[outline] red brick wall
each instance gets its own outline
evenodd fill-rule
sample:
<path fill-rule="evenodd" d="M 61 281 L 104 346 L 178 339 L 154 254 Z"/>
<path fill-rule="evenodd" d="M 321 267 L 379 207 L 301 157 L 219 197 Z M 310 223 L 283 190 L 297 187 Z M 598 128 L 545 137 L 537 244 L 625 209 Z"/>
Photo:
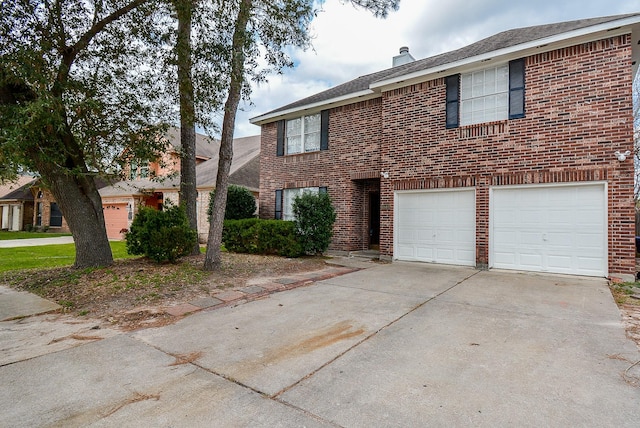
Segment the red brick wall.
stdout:
<path fill-rule="evenodd" d="M 366 247 L 366 194 L 364 182 L 352 179 L 379 178 L 380 171 L 389 171 L 390 177 L 380 179 L 381 201 L 381 225 L 380 250 L 383 255 L 391 256 L 393 251 L 393 190 L 436 188 L 476 187 L 476 255 L 478 265 L 487 265 L 489 253 L 489 187 L 515 184 L 593 181 L 608 181 L 609 269 L 611 273 L 634 273 L 633 161 L 617 162 L 614 151 L 633 150 L 631 50 L 630 36 L 626 35 L 540 54 L 526 58 L 525 118 L 450 129 L 445 129 L 445 84 L 442 78 L 382 93 L 381 99 L 359 103 L 330 110 L 329 151 L 276 158 L 276 123 L 262 126 L 260 213 L 264 218 L 273 218 L 275 190 L 288 187 L 327 186 L 338 211 L 333 248 L 346 251 Z"/>
<path fill-rule="evenodd" d="M 260 166 L 260 205 L 259 210 L 261 218 L 274 218 L 275 200 L 276 189 L 306 187 L 327 187 L 337 213 L 337 218 L 334 227 L 334 236 L 331 248 L 348 251 L 364 249 L 367 245 L 365 231 L 365 200 L 364 195 L 366 178 L 379 177 L 379 141 L 381 133 L 381 98 L 331 109 L 329 121 L 329 150 L 310 153 L 276 157 L 276 122 L 262 126 Z"/>

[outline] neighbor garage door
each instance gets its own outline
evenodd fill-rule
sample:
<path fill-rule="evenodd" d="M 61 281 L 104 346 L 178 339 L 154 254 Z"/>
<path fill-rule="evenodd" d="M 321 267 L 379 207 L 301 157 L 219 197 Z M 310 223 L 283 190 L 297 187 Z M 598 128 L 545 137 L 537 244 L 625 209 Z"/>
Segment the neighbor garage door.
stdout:
<path fill-rule="evenodd" d="M 128 216 L 128 203 L 116 203 L 112 204 L 108 203 L 103 205 L 103 209 L 108 239 L 122 239 L 123 236 L 120 231 L 129 227 Z"/>
<path fill-rule="evenodd" d="M 395 198 L 395 234 L 394 257 L 399 260 L 432 262 L 450 264 L 475 266 L 475 191 L 466 189 L 453 191 L 407 192 L 397 192 Z"/>
<path fill-rule="evenodd" d="M 495 268 L 561 273 L 594 276 L 607 276 L 606 203 L 605 184 L 590 184 L 588 185 L 561 185 L 534 187 L 493 188 L 491 194 L 490 223 L 491 233 L 490 238 L 491 254 L 490 265 Z"/>

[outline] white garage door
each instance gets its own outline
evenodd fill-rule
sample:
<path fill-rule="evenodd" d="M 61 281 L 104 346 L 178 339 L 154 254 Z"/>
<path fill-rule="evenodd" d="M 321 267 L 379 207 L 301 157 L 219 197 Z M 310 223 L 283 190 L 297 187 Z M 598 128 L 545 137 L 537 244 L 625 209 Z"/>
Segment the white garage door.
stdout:
<path fill-rule="evenodd" d="M 595 276 L 607 276 L 606 193 L 604 184 L 591 184 L 589 185 L 570 185 L 493 189 L 491 193 L 491 210 L 490 229 L 491 255 L 490 266 L 498 268 Z"/>
<path fill-rule="evenodd" d="M 397 192 L 395 200 L 395 234 L 394 257 L 399 260 L 432 262 L 450 264 L 475 266 L 475 191 L 466 189 L 455 191 L 405 192 Z"/>

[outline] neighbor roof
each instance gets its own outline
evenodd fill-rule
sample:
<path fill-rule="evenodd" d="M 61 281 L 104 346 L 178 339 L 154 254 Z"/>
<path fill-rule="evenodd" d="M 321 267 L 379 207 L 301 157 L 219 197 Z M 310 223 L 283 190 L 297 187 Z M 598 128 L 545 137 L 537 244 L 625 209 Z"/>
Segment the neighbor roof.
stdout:
<path fill-rule="evenodd" d="M 33 200 L 33 196 L 30 190 L 30 186 L 36 181 L 36 178 L 29 176 L 20 176 L 14 181 L 0 185 L 0 200 L 8 201 L 29 200 Z"/>
<path fill-rule="evenodd" d="M 255 191 L 259 186 L 259 164 L 251 163 L 253 159 L 258 159 L 260 151 L 260 135 L 234 139 L 233 144 L 234 154 L 230 171 L 230 183 L 246 186 Z M 179 172 L 165 178 L 121 181 L 99 190 L 102 197 L 110 197 L 140 195 L 150 191 L 175 190 L 179 188 L 180 184 Z M 217 149 L 210 159 L 196 166 L 196 181 L 198 189 L 215 189 L 219 157 L 218 152 L 220 144 L 218 140 L 214 140 L 210 145 Z M 242 169 L 246 170 L 237 177 L 243 177 L 236 182 L 235 173 Z M 252 166 L 257 171 L 250 171 Z M 253 178 L 247 180 L 249 176 Z"/>
<path fill-rule="evenodd" d="M 233 182 L 233 178 L 235 173 L 254 159 L 258 159 L 260 151 L 260 135 L 245 137 L 234 139 L 233 148 L 234 153 L 230 173 L 230 182 L 233 184 L 241 184 Z M 217 176 L 219 157 L 217 152 L 216 155 L 209 160 L 198 165 L 196 169 L 197 177 L 197 184 L 198 188 L 209 188 L 214 189 Z M 258 170 L 255 175 L 258 179 L 254 182 L 252 186 L 246 185 L 253 189 L 259 187 L 259 163 L 257 166 Z"/>
<path fill-rule="evenodd" d="M 439 69 L 444 72 L 444 67 L 508 49 L 522 49 L 529 48 L 528 44 L 535 42 L 545 42 L 562 35 L 569 37 L 577 37 L 590 32 L 606 31 L 611 26 L 613 30 L 618 25 L 632 25 L 640 23 L 640 13 L 629 14 L 586 19 L 514 29 L 502 32 L 462 48 L 452 51 L 362 76 L 319 93 L 294 102 L 251 119 L 251 123 L 258 124 L 265 123 L 304 107 L 324 105 L 349 100 L 359 96 L 370 96 L 375 93 L 373 89 L 389 84 L 399 83 L 405 79 L 427 74 L 428 70 Z"/>
<path fill-rule="evenodd" d="M 219 142 L 203 134 L 196 133 L 196 157 L 200 158 L 209 159 L 217 154 L 219 146 Z M 173 146 L 176 151 L 179 151 L 181 147 L 180 128 L 172 127 L 167 132 L 167 138 L 169 143 Z"/>

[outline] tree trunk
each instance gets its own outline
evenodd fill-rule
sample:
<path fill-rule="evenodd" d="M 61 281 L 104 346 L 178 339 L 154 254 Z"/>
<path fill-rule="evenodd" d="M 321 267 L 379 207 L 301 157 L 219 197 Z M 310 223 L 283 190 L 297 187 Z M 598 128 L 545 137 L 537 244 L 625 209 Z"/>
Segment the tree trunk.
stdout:
<path fill-rule="evenodd" d="M 198 228 L 197 219 L 197 199 L 198 195 L 196 177 L 196 144 L 195 121 L 194 92 L 192 76 L 191 18 L 192 20 L 193 5 L 191 0 L 174 0 L 178 21 L 178 27 L 176 48 L 177 54 L 177 67 L 180 107 L 181 147 L 179 203 L 184 206 L 191 228 L 197 232 Z M 197 240 L 190 254 L 195 255 L 201 253 Z"/>
<path fill-rule="evenodd" d="M 63 214 L 73 236 L 76 252 L 74 267 L 78 268 L 103 267 L 113 264 L 113 258 L 106 231 L 101 199 L 93 177 L 84 169 L 84 174 L 73 174 L 66 168 L 60 167 L 47 160 L 37 160 L 38 170 L 52 193 Z M 83 169 L 80 165 L 78 169 Z"/>
<path fill-rule="evenodd" d="M 245 57 L 244 46 L 246 38 L 246 30 L 252 9 L 252 0 L 241 0 L 232 42 L 232 60 L 230 84 L 224 114 L 216 184 L 216 188 L 210 224 L 204 267 L 207 272 L 221 268 L 221 255 L 222 233 L 228 186 L 229 173 L 233 156 L 233 141 L 235 122 L 235 118 L 241 95 L 242 86 L 244 81 L 244 65 Z"/>

